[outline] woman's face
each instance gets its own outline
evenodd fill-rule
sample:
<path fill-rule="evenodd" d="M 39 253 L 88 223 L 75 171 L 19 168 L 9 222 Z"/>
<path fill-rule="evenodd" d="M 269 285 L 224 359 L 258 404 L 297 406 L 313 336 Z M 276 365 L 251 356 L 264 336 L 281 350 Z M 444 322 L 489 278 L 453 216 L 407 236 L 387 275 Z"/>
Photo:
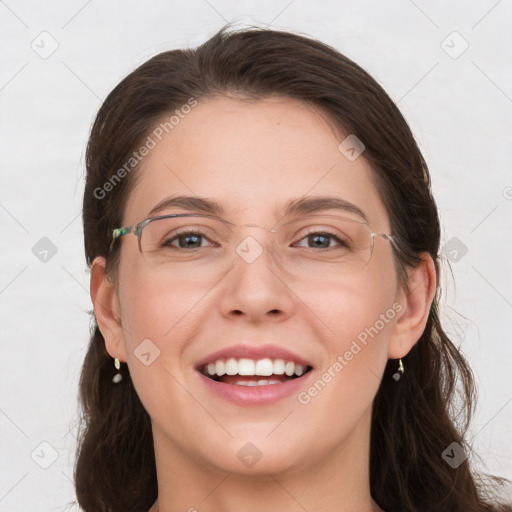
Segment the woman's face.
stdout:
<path fill-rule="evenodd" d="M 228 272 L 210 274 L 190 261 L 183 263 L 182 271 L 165 272 L 166 265 L 151 266 L 139 251 L 136 236 L 121 237 L 121 255 L 117 293 L 122 334 L 116 355 L 127 361 L 134 386 L 152 421 L 155 443 L 162 454 L 179 454 L 200 464 L 240 473 L 271 472 L 303 468 L 347 448 L 350 439 L 368 440 L 371 408 L 388 358 L 388 349 L 402 305 L 389 241 L 376 236 L 372 258 L 361 271 L 349 274 L 333 272 L 333 263 L 306 265 L 304 273 L 294 274 L 274 260 L 266 232 L 258 227 L 243 227 L 240 240 L 251 237 L 247 250 L 262 250 L 254 262 L 235 252 Z M 388 215 L 374 184 L 364 156 L 339 147 L 341 141 L 318 113 L 296 100 L 275 97 L 252 102 L 221 97 L 202 100 L 163 137 L 142 161 L 136 185 L 128 200 L 122 225 L 133 225 L 149 217 L 154 206 L 172 195 L 207 198 L 223 207 L 221 217 L 239 225 L 250 224 L 270 228 L 282 219 L 289 201 L 322 196 L 337 197 L 358 207 L 375 233 L 391 233 Z M 289 382 L 254 386 L 211 381 L 198 370 L 199 362 L 215 362 L 217 351 L 241 347 L 264 348 L 253 360 L 265 359 L 304 360 L 313 370 Z M 354 211 L 328 210 L 320 212 L 362 220 Z M 157 214 L 189 212 L 181 207 L 170 207 Z M 269 347 L 290 352 L 283 358 Z M 240 380 L 273 380 L 259 376 Z M 232 351 L 237 360 L 245 353 Z M 319 230 L 330 227 L 323 221 Z M 323 249 L 308 245 L 310 251 Z"/>

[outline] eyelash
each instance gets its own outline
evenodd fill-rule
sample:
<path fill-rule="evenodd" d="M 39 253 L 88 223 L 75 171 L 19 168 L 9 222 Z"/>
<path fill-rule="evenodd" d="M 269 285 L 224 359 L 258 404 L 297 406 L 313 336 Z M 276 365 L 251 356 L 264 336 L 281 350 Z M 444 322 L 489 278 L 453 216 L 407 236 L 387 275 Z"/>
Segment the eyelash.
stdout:
<path fill-rule="evenodd" d="M 184 235 L 194 235 L 202 237 L 210 241 L 208 237 L 205 233 L 198 230 L 186 230 L 177 233 L 170 238 L 166 240 L 162 245 L 169 247 L 172 247 L 176 249 L 186 250 L 188 249 L 169 245 L 174 241 L 177 240 L 179 236 Z M 346 247 L 347 243 L 341 239 L 333 232 L 328 230 L 318 231 L 313 229 L 307 232 L 299 241 L 300 242 L 308 237 L 312 235 L 321 235 L 335 240 L 341 246 Z M 322 249 L 325 250 L 333 249 L 333 247 L 330 247 Z M 195 247 L 191 249 L 199 249 L 203 247 Z M 315 249 L 310 247 L 306 247 L 309 249 Z"/>

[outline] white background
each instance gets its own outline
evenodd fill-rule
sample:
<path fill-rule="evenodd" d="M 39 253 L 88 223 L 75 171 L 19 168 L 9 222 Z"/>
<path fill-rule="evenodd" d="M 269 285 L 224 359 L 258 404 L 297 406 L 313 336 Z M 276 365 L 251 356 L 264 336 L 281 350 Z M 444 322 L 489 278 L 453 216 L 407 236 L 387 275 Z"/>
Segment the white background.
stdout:
<path fill-rule="evenodd" d="M 89 276 L 84 259 L 81 209 L 84 181 L 84 149 L 92 120 L 105 97 L 126 74 L 152 56 L 164 50 L 200 44 L 228 21 L 301 32 L 336 47 L 371 73 L 398 104 L 412 128 L 430 168 L 443 228 L 443 244 L 456 236 L 468 251 L 451 264 L 455 276 L 443 275 L 443 302 L 445 327 L 473 366 L 480 396 L 470 436 L 486 470 L 512 479 L 512 272 L 510 263 L 512 202 L 511 144 L 512 122 L 512 4 L 507 1 L 339 1 L 268 0 L 262 1 L 191 0 L 186 2 L 98 0 L 49 1 L 7 0 L 0 2 L 0 103 L 1 111 L 0 158 L 0 221 L 2 246 L 0 271 L 1 337 L 0 374 L 0 511 L 62 511 L 73 498 L 72 470 L 75 446 L 78 377 L 89 336 Z M 49 237 L 58 252 L 44 264 L 31 251 L 42 237 Z M 51 38 L 39 35 L 46 30 L 59 46 L 49 58 L 42 59 L 30 45 L 51 48 Z M 35 448 L 40 462 L 51 462 L 52 452 L 58 458 L 45 470 L 30 457 Z"/>

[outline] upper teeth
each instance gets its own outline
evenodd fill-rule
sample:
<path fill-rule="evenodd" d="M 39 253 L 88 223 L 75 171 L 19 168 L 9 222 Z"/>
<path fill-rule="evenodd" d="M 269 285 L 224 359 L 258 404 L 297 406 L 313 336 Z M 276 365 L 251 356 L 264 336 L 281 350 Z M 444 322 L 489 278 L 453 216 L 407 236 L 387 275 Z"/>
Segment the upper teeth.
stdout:
<path fill-rule="evenodd" d="M 225 361 L 221 359 L 207 365 L 206 370 L 210 376 L 216 375 L 219 376 L 225 375 L 261 376 L 280 375 L 285 374 L 290 377 L 294 375 L 301 376 L 305 369 L 303 365 L 297 364 L 291 361 L 286 361 L 283 359 L 277 359 L 273 360 L 268 358 L 257 360 L 242 358 L 240 359 L 230 358 Z"/>

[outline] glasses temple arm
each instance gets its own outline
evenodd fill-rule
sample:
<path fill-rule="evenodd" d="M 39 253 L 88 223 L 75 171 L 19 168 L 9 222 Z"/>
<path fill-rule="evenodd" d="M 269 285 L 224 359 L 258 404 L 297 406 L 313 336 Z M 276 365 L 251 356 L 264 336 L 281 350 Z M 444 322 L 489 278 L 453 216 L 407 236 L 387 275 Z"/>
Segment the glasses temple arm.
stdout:
<path fill-rule="evenodd" d="M 109 249 L 110 252 L 116 239 L 127 234 L 131 232 L 133 228 L 133 226 L 128 227 L 120 228 L 113 229 L 112 234 L 112 238 L 111 243 Z"/>

